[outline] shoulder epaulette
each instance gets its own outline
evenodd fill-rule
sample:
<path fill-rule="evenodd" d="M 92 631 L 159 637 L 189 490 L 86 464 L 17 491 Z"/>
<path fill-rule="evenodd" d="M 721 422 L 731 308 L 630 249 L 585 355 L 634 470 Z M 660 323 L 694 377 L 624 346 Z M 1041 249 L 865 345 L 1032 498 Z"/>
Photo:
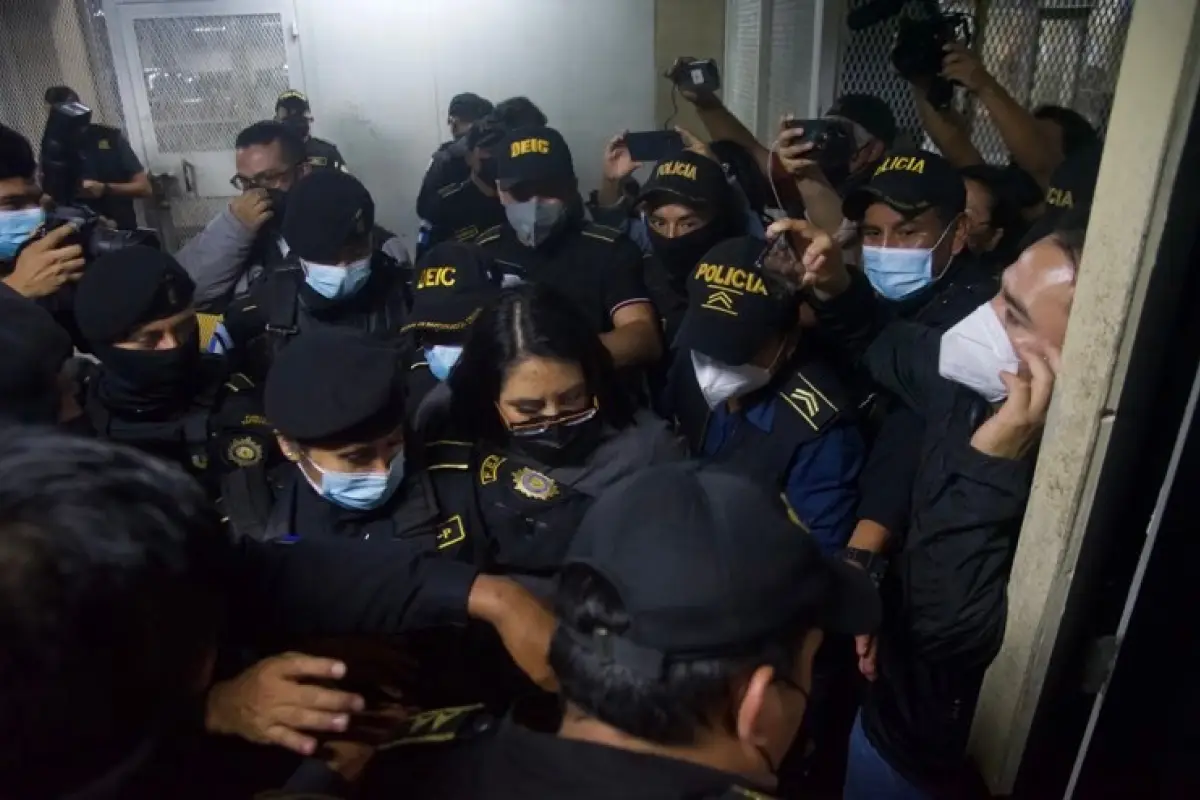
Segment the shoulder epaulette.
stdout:
<path fill-rule="evenodd" d="M 486 244 L 499 238 L 502 232 L 503 225 L 495 225 L 483 231 L 475 238 L 474 243 L 478 245 Z"/>
<path fill-rule="evenodd" d="M 439 440 L 426 443 L 424 455 L 427 470 L 457 470 L 464 471 L 470 469 L 473 447 L 470 442 L 451 440 Z"/>
<path fill-rule="evenodd" d="M 446 185 L 436 190 L 439 196 L 444 199 L 462 190 L 467 182 L 465 181 Z"/>
<path fill-rule="evenodd" d="M 482 704 L 436 709 L 417 713 L 404 722 L 395 739 L 377 747 L 381 751 L 395 747 L 468 740 L 495 729 L 496 719 L 487 712 Z"/>
<path fill-rule="evenodd" d="M 836 419 L 841 412 L 840 404 L 843 402 L 839 384 L 830 384 L 822 370 L 811 370 L 807 368 L 797 369 L 795 373 L 780 389 L 779 396 L 787 407 L 791 409 L 815 431 L 820 431 Z"/>
<path fill-rule="evenodd" d="M 428 367 L 428 363 L 425 361 L 419 361 L 412 363 L 409 367 L 409 371 L 414 371 L 422 367 Z"/>
<path fill-rule="evenodd" d="M 620 230 L 607 226 L 590 222 L 583 227 L 581 233 L 585 236 L 609 242 L 614 242 L 624 235 Z"/>
<path fill-rule="evenodd" d="M 225 383 L 225 387 L 230 391 L 236 393 L 255 390 L 256 385 L 248 376 L 240 372 L 236 372 L 229 375 Z"/>

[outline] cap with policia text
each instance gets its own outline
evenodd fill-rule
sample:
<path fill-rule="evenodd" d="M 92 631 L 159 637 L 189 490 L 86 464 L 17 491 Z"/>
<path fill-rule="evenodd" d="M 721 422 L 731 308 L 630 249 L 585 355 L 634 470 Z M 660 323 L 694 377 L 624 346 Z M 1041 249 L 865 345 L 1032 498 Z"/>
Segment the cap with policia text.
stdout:
<path fill-rule="evenodd" d="M 856 567 L 824 556 L 815 541 L 790 520 L 782 503 L 773 493 L 747 478 L 713 465 L 685 462 L 652 467 L 632 476 L 600 496 L 585 515 L 564 560 L 564 570 L 576 565 L 588 566 L 612 585 L 629 619 L 629 628 L 617 634 L 600 628 L 582 632 L 560 624 L 560 631 L 579 645 L 594 650 L 606 660 L 650 679 L 660 679 L 671 662 L 737 656 L 751 651 L 769 637 L 816 628 L 843 635 L 862 635 L 877 630 L 881 615 L 879 596 L 867 573 Z"/>
<path fill-rule="evenodd" d="M 897 131 L 897 127 L 894 115 L 889 105 L 879 97 L 865 94 L 847 94 L 837 99 L 832 107 L 826 112 L 826 116 L 838 117 L 849 120 L 865 130 L 869 134 L 879 139 L 889 148 L 893 145 Z"/>
<path fill-rule="evenodd" d="M 906 150 L 889 153 L 877 168 L 866 185 L 850 193 L 844 200 L 843 211 L 845 218 L 854 221 L 861 221 L 870 205 L 881 202 L 909 218 L 935 207 L 951 214 L 962 214 L 966 204 L 966 189 L 961 174 L 942 157 L 926 150 Z"/>
<path fill-rule="evenodd" d="M 373 230 L 375 207 L 372 197 L 363 184 L 350 174 L 336 170 L 318 170 L 299 181 L 290 193 L 282 229 L 284 239 L 299 258 L 315 263 L 332 264 L 345 244 L 368 235 Z"/>
<path fill-rule="evenodd" d="M 342 327 L 319 327 L 298 337 L 278 354 L 267 377 L 264 392 L 264 406 L 267 417 L 282 436 L 303 443 L 336 446 L 369 442 L 393 432 L 402 423 L 404 411 L 403 372 L 400 351 L 393 345 L 362 330 Z"/>
<path fill-rule="evenodd" d="M 693 208 L 716 208 L 722 205 L 729 188 L 725 174 L 721 166 L 708 157 L 689 151 L 684 151 L 658 163 L 639 193 L 638 202 L 644 202 L 653 207 L 671 203 L 681 203 Z"/>
<path fill-rule="evenodd" d="M 688 307 L 673 345 L 676 349 L 696 351 L 726 365 L 740 365 L 748 363 L 766 343 L 770 335 L 786 328 L 797 320 L 800 296 L 755 267 L 766 245 L 758 238 L 747 236 L 721 242 L 705 255 L 688 278 Z"/>
<path fill-rule="evenodd" d="M 509 134 L 495 150 L 494 157 L 497 161 L 497 187 L 506 190 L 517 184 L 538 181 L 566 181 L 576 179 L 571 153 L 565 141 L 559 132 L 549 127 L 519 129 Z"/>
<path fill-rule="evenodd" d="M 289 115 L 300 114 L 306 113 L 310 111 L 310 105 L 305 95 L 297 90 L 287 90 L 280 94 L 276 102 L 276 108 L 277 112 L 281 108 L 285 109 Z"/>
<path fill-rule="evenodd" d="M 106 345 L 123 341 L 139 327 L 147 323 L 175 316 L 191 306 L 196 285 L 175 258 L 156 249 L 144 246 L 133 246 L 103 255 L 88 266 L 76 288 L 74 308 L 76 321 L 83 336 L 94 345 Z"/>
<path fill-rule="evenodd" d="M 409 322 L 403 330 L 442 331 L 449 332 L 465 330 L 474 321 L 483 306 L 499 295 L 501 288 L 501 272 L 489 254 L 475 246 L 458 242 L 445 242 L 432 247 L 417 263 L 414 297 Z"/>

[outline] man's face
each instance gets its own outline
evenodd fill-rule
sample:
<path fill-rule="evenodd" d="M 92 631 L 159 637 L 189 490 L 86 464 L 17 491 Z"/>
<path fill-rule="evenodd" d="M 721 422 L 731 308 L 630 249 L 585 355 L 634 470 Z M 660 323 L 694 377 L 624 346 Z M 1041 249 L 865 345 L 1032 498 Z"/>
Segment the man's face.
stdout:
<path fill-rule="evenodd" d="M 190 308 L 170 317 L 148 323 L 140 327 L 125 341 L 114 344 L 116 348 L 141 352 L 172 350 L 181 347 L 197 347 L 198 325 L 195 310 Z"/>
<path fill-rule="evenodd" d="M 287 162 L 284 157 L 283 149 L 279 140 L 266 145 L 253 145 L 236 150 L 237 180 L 245 191 L 256 188 L 289 191 L 300 174 L 299 165 Z"/>
<path fill-rule="evenodd" d="M 649 211 L 646 216 L 648 226 L 655 233 L 667 239 L 672 239 L 685 236 L 704 227 L 712 222 L 713 216 L 711 212 L 676 203 L 659 206 Z"/>
<path fill-rule="evenodd" d="M 971 179 L 965 179 L 967 194 L 966 214 L 968 225 L 968 247 L 972 252 L 982 254 L 990 252 L 996 247 L 1003 235 L 1003 230 L 995 228 L 992 216 L 995 202 L 995 198 L 992 192 L 984 183 Z"/>
<path fill-rule="evenodd" d="M 571 200 L 572 189 L 565 184 L 554 181 L 529 181 L 513 185 L 506 189 L 499 190 L 499 197 L 504 205 L 510 205 L 537 199 L 567 204 Z"/>
<path fill-rule="evenodd" d="M 457 139 L 467 133 L 471 126 L 471 122 L 455 116 L 449 116 L 447 120 L 447 124 L 452 138 Z"/>
<path fill-rule="evenodd" d="M 932 270 L 935 277 L 940 276 L 948 266 L 952 258 L 966 246 L 966 221 L 961 217 L 949 226 L 949 231 L 943 224 L 936 209 L 929 209 L 913 217 L 906 217 L 885 203 L 877 202 L 868 207 L 861 225 L 862 240 L 864 245 L 892 249 L 932 249 Z"/>
<path fill-rule="evenodd" d="M 39 206 L 42 196 L 42 192 L 39 186 L 31 179 L 18 177 L 0 180 L 0 212 L 23 210 Z"/>
<path fill-rule="evenodd" d="M 1028 248 L 1003 273 L 1001 290 L 991 302 L 1017 352 L 1022 358 L 1041 357 L 1055 364 L 1062 348 L 1075 289 L 1076 267 L 1069 253 L 1052 238 L 1044 238 Z"/>

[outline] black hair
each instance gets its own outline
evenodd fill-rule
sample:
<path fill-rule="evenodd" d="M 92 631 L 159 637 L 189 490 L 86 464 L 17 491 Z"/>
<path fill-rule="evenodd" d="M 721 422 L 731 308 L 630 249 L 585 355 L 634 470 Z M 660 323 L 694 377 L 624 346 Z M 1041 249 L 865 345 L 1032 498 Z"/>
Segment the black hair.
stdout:
<path fill-rule="evenodd" d="M 632 424 L 633 412 L 631 401 L 618 383 L 611 356 L 571 300 L 550 288 L 539 284 L 527 284 L 504 291 L 485 308 L 472 326 L 460 358 L 448 381 L 452 396 L 451 411 L 458 430 L 472 441 L 485 440 L 501 443 L 507 435 L 496 406 L 506 374 L 515 365 L 530 356 L 554 359 L 578 364 L 582 370 L 588 390 L 596 399 L 600 414 L 609 425 L 619 429 Z"/>
<path fill-rule="evenodd" d="M 492 112 L 494 107 L 490 101 L 473 93 L 463 93 L 453 97 L 448 107 L 448 116 L 455 117 L 464 122 L 471 123 L 475 122 Z"/>
<path fill-rule="evenodd" d="M 0 124 L 0 180 L 18 178 L 33 180 L 37 167 L 32 148 L 28 140 L 18 132 Z"/>
<path fill-rule="evenodd" d="M 55 105 L 68 102 L 79 102 L 80 99 L 77 93 L 69 87 L 64 85 L 55 85 L 47 88 L 44 95 L 44 102 L 48 104 Z"/>
<path fill-rule="evenodd" d="M 492 116 L 509 131 L 513 131 L 524 128 L 541 127 L 548 125 L 548 119 L 541 109 L 526 97 L 520 96 L 504 100 L 496 105 L 492 112 Z"/>
<path fill-rule="evenodd" d="M 37 428 L 9 427 L 0 431 L 0 693 L 0 783 L 11 796 L 58 796 L 99 776 L 130 756 L 139 744 L 188 710 L 204 687 L 199 684 L 216 639 L 218 568 L 226 556 L 218 522 L 201 488 L 181 470 L 132 449 Z"/>
<path fill-rule="evenodd" d="M 809 629 L 798 625 L 764 641 L 741 656 L 668 661 L 664 676 L 655 681 L 609 661 L 560 629 L 551 640 L 549 663 L 559 681 L 560 696 L 585 714 L 638 738 L 666 746 L 694 745 L 701 730 L 733 725 L 738 684 L 761 666 L 773 666 L 777 675 L 792 676 L 798 649 Z M 612 584 L 588 566 L 570 565 L 563 570 L 556 593 L 554 610 L 562 626 L 587 636 L 600 627 L 617 636 L 629 628 L 631 619 Z"/>
<path fill-rule="evenodd" d="M 1081 208 L 1077 207 L 1068 210 L 1059 218 L 1055 227 L 1050 236 L 1067 254 L 1076 272 L 1079 268 L 1086 239 L 1088 220 L 1090 213 L 1090 208 Z"/>
<path fill-rule="evenodd" d="M 278 140 L 285 161 L 290 165 L 299 165 L 306 160 L 305 144 L 297 132 L 291 127 L 281 122 L 273 120 L 263 120 L 255 123 L 242 130 L 238 135 L 235 142 L 235 149 L 241 149 L 253 146 L 268 146 Z"/>
<path fill-rule="evenodd" d="M 992 202 L 989 209 L 992 229 L 1004 229 L 1006 239 L 1017 231 L 1023 225 L 1014 190 L 1011 184 L 1012 178 L 1004 168 L 986 164 L 978 164 L 961 168 L 960 173 L 964 178 L 978 182 L 987 188 Z"/>
<path fill-rule="evenodd" d="M 1099 144 L 1100 138 L 1097 130 L 1082 114 L 1069 108 L 1057 105 L 1041 105 L 1032 112 L 1036 119 L 1054 121 L 1062 130 L 1062 148 L 1064 157 L 1068 157 L 1082 149 Z"/>

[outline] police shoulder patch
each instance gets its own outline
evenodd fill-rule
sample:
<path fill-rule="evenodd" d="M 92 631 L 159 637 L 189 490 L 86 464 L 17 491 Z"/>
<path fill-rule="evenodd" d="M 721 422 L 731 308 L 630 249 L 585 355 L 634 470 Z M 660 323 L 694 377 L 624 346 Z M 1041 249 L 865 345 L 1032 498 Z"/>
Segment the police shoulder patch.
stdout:
<path fill-rule="evenodd" d="M 592 238 L 608 242 L 614 242 L 623 235 L 620 230 L 607 226 L 596 223 L 588 223 L 582 230 L 582 235 Z"/>
<path fill-rule="evenodd" d="M 498 473 L 500 466 L 507 460 L 499 455 L 492 454 L 483 459 L 479 473 L 480 484 L 485 486 L 494 483 L 498 478 Z"/>
<path fill-rule="evenodd" d="M 435 709 L 417 713 L 404 722 L 395 739 L 379 746 L 379 751 L 401 746 L 452 741 L 471 738 L 494 728 L 496 722 L 486 711 L 482 704 Z"/>
<path fill-rule="evenodd" d="M 481 245 L 486 244 L 499 239 L 502 231 L 502 225 L 496 225 L 484 230 L 483 232 L 479 234 L 475 241 L 476 244 Z"/>
<path fill-rule="evenodd" d="M 466 536 L 465 527 L 461 515 L 456 514 L 437 526 L 437 550 L 448 548 L 465 540 Z"/>
<path fill-rule="evenodd" d="M 230 464 L 240 467 L 250 467 L 261 463 L 264 457 L 264 447 L 259 440 L 251 436 L 239 436 L 230 440 L 225 450 L 225 458 Z"/>
<path fill-rule="evenodd" d="M 797 371 L 779 392 L 779 398 L 812 430 L 819 431 L 836 419 L 841 411 L 839 404 L 842 403 L 840 386 L 819 370 L 809 374 L 807 369 Z"/>
<path fill-rule="evenodd" d="M 526 467 L 522 468 L 513 473 L 513 483 L 515 491 L 526 498 L 542 501 L 547 501 L 559 495 L 559 488 L 556 482 L 543 474 Z"/>

